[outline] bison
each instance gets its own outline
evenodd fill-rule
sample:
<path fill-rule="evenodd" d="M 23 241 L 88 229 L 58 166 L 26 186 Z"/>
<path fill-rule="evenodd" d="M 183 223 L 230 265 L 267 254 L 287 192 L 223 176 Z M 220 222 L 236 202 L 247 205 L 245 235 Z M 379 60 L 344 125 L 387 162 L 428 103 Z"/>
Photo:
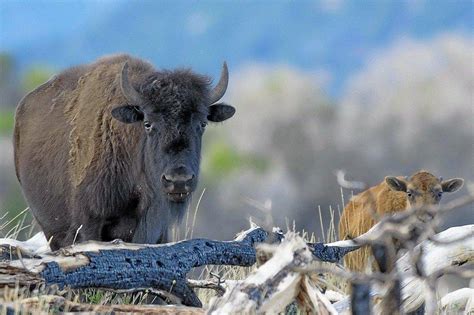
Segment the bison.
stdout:
<path fill-rule="evenodd" d="M 109 241 L 115 239 L 138 243 L 167 243 L 170 227 L 181 219 L 198 182 L 202 136 L 208 122 L 221 122 L 233 116 L 235 110 L 232 106 L 218 102 L 225 93 L 228 82 L 228 70 L 225 62 L 218 83 L 213 88 L 208 77 L 196 74 L 189 70 L 157 71 L 148 62 L 126 55 L 116 55 L 103 58 L 91 64 L 71 68 L 57 75 L 25 96 L 19 103 L 16 113 L 14 133 L 14 150 L 16 173 L 26 200 L 34 217 L 43 230 L 53 250 L 69 245 L 76 241 L 94 240 Z"/>
<path fill-rule="evenodd" d="M 339 224 L 339 240 L 352 239 L 366 232 L 376 223 L 372 213 L 374 212 L 379 216 L 387 215 L 407 209 L 411 207 L 419 207 L 425 205 L 438 205 L 444 192 L 454 192 L 460 189 L 464 183 L 463 179 L 457 178 L 446 180 L 436 177 L 430 173 L 422 170 L 415 173 L 410 178 L 404 177 L 395 177 L 389 176 L 381 183 L 353 197 L 345 207 L 341 216 Z M 371 256 L 370 248 L 365 247 L 357 251 L 349 254 L 345 256 L 345 264 L 350 270 L 357 271 L 364 271 L 367 267 L 368 258 Z"/>

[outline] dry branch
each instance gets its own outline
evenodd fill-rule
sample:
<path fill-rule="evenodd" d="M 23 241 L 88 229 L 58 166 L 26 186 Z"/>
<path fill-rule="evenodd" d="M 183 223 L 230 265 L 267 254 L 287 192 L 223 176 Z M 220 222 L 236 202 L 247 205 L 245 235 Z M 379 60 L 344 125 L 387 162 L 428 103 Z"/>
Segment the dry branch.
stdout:
<path fill-rule="evenodd" d="M 462 312 L 465 314 L 470 314 L 474 313 L 474 288 L 463 288 L 449 293 L 442 298 L 440 302 L 443 314 L 458 314 Z"/>
<path fill-rule="evenodd" d="M 325 244 L 309 244 L 294 233 L 289 233 L 286 237 L 277 230 L 269 233 L 256 226 L 244 232 L 233 241 L 226 242 L 201 239 L 194 239 L 171 244 L 157 245 L 128 244 L 121 242 L 102 243 L 98 242 L 88 242 L 63 249 L 55 253 L 43 254 L 35 250 L 34 246 L 20 248 L 21 244 L 2 245 L 0 269 L 0 284 L 33 287 L 44 284 L 75 288 L 101 288 L 123 291 L 133 291 L 147 289 L 165 297 L 176 297 L 173 302 L 191 306 L 202 306 L 192 288 L 203 287 L 214 289 L 222 294 L 225 287 L 225 294 L 211 302 L 209 312 L 215 314 L 240 313 L 244 312 L 271 313 L 281 312 L 296 299 L 304 310 L 331 314 L 348 311 L 350 307 L 349 299 L 343 299 L 332 305 L 312 281 L 315 272 L 329 272 L 349 279 L 353 284 L 352 313 L 380 312 L 388 309 L 392 312 L 412 311 L 425 302 L 427 312 L 435 312 L 437 305 L 434 285 L 437 278 L 444 273 L 456 273 L 462 276 L 472 276 L 472 271 L 458 267 L 474 261 L 474 225 L 452 228 L 436 235 L 435 230 L 439 221 L 437 214 L 445 213 L 474 200 L 473 195 L 452 202 L 439 209 L 412 209 L 383 219 L 366 233 L 352 240 Z M 258 258 L 264 264 L 246 279 L 221 285 L 221 281 L 189 281 L 186 276 L 192 268 L 209 264 L 251 266 Z M 339 262 L 345 254 L 368 244 L 379 251 L 385 273 L 357 274 L 314 262 Z M 399 243 L 406 254 L 396 261 L 395 243 Z M 385 296 L 386 300 L 372 308 L 371 303 Z M 400 297 L 388 304 L 387 296 Z M 393 284 L 390 295 L 385 292 Z"/>
<path fill-rule="evenodd" d="M 250 313 L 277 313 L 281 311 L 296 298 L 299 292 L 302 274 L 292 270 L 296 266 L 303 266 L 310 263 L 313 259 L 311 253 L 306 244 L 301 238 L 293 234 L 289 234 L 273 252 L 273 256 L 259 268 L 244 280 L 228 290 L 223 297 L 211 301 L 209 309 L 209 314 Z M 267 250 L 272 251 L 271 246 L 264 246 Z"/>
<path fill-rule="evenodd" d="M 98 242 L 88 242 L 62 249 L 57 252 L 37 257 L 20 258 L 15 260 L 0 263 L 0 283 L 14 286 L 19 283 L 30 287 L 39 285 L 43 283 L 47 285 L 58 285 L 59 287 L 84 288 L 95 287 L 116 289 L 155 288 L 171 294 L 179 298 L 183 304 L 191 306 L 201 306 L 201 303 L 194 292 L 187 283 L 186 275 L 192 268 L 209 264 L 217 264 L 247 266 L 255 264 L 255 253 L 254 244 L 265 240 L 268 234 L 258 227 L 254 227 L 240 235 L 234 241 L 224 242 L 202 239 L 197 239 L 162 245 L 149 245 L 129 244 L 121 242 L 106 243 Z M 17 248 L 11 248 L 11 252 L 17 252 Z"/>
<path fill-rule="evenodd" d="M 12 242 L 2 247 L 1 257 L 4 261 L 0 263 L 0 284 L 13 286 L 18 284 L 32 288 L 42 284 L 74 288 L 99 288 L 111 290 L 150 290 L 165 298 L 190 306 L 202 306 L 192 288 L 201 287 L 215 289 L 222 295 L 223 287 L 218 284 L 188 281 L 186 276 L 192 268 L 210 264 L 225 265 L 252 266 L 256 261 L 256 253 L 254 245 L 265 241 L 280 242 L 284 235 L 277 233 L 268 233 L 259 227 L 254 226 L 242 233 L 233 241 L 226 242 L 202 239 L 194 239 L 165 245 L 150 245 L 130 244 L 117 241 L 107 243 L 90 241 L 65 248 L 53 253 L 41 254 L 35 252 L 33 247 L 23 248 L 12 246 Z M 329 247 L 319 243 L 305 245 L 309 255 L 324 261 L 336 262 L 354 248 Z M 13 245 L 26 243 L 15 242 Z"/>
<path fill-rule="evenodd" d="M 311 278 L 305 275 L 301 282 L 301 289 L 299 295 L 296 297 L 300 305 L 306 308 L 305 309 L 306 313 L 312 314 L 329 315 L 336 315 L 338 314 L 334 307 L 331 303 L 328 297 L 319 290 L 321 289 L 316 286 Z"/>
<path fill-rule="evenodd" d="M 397 261 L 397 268 L 402 277 L 401 286 L 403 307 L 406 312 L 415 311 L 425 300 L 423 287 L 429 284 L 422 278 L 434 276 L 434 280 L 443 274 L 446 268 L 454 266 L 460 266 L 465 264 L 474 262 L 474 225 L 465 225 L 467 226 L 454 227 L 446 230 L 436 235 L 434 239 L 443 243 L 439 244 L 428 240 L 417 246 L 414 250 L 421 252 L 420 265 L 424 273 L 421 278 L 419 273 L 410 261 L 410 253 L 406 254 Z M 455 242 L 446 244 L 448 240 L 462 239 Z"/>
<path fill-rule="evenodd" d="M 401 279 L 401 291 L 403 308 L 405 312 L 413 312 L 425 302 L 425 295 L 426 277 L 432 277 L 436 278 L 447 272 L 450 267 L 474 263 L 474 225 L 467 225 L 448 229 L 434 236 L 434 239 L 440 241 L 439 243 L 427 240 L 415 248 L 416 251 L 422 249 L 420 260 L 422 264 L 417 266 L 422 268 L 424 273 L 423 277 L 419 276 L 417 268 L 411 262 L 410 258 L 410 253 L 405 254 L 396 262 L 397 274 Z M 371 276 L 367 275 L 358 275 L 354 273 L 342 273 L 338 273 L 351 281 L 363 279 L 379 282 L 385 280 L 381 274 L 375 273 Z M 334 304 L 338 312 L 350 311 L 349 297 Z M 381 296 L 382 292 L 374 287 L 371 292 L 371 296 Z M 450 244 L 445 244 L 450 239 L 458 240 Z M 472 277 L 472 273 L 464 272 L 468 276 Z M 455 270 L 463 270 L 458 268 Z M 464 275 L 461 271 L 460 275 Z"/>

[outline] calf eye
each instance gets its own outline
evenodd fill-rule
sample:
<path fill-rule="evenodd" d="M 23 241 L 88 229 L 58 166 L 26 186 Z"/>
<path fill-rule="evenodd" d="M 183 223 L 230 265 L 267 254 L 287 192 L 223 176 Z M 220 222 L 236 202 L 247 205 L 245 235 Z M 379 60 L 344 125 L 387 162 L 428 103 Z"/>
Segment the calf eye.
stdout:
<path fill-rule="evenodd" d="M 438 197 L 442 197 L 442 192 L 438 192 L 437 195 Z"/>
<path fill-rule="evenodd" d="M 146 130 L 146 131 L 150 131 L 152 127 L 152 124 L 150 122 L 146 121 L 144 122 L 144 126 Z"/>
<path fill-rule="evenodd" d="M 408 191 L 407 194 L 408 197 L 412 197 L 413 195 L 414 194 L 410 191 Z"/>

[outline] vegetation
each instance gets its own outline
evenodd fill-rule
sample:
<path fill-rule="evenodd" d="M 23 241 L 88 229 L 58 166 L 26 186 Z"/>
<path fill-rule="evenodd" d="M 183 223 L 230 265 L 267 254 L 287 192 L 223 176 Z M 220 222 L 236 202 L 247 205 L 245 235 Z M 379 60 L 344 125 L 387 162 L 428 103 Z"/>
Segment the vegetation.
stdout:
<path fill-rule="evenodd" d="M 41 287 L 35 290 L 31 291 L 24 288 L 6 288 L 0 298 L 0 303 L 5 303 L 12 302 L 31 297 L 41 297 L 47 294 L 64 297 L 67 301 L 84 303 L 96 305 L 105 305 L 109 304 L 118 305 L 123 304 L 127 305 L 148 304 L 156 297 L 149 292 L 121 293 L 99 289 L 92 288 L 84 289 L 68 289 L 60 290 L 56 288 L 47 288 Z M 207 280 L 214 281 L 219 278 L 224 281 L 229 280 L 243 280 L 258 266 L 247 267 L 225 266 L 206 266 L 194 272 L 191 277 L 200 280 Z M 27 208 L 19 214 L 12 218 L 5 216 L 0 220 L 0 235 L 10 238 L 18 239 L 22 231 L 25 232 L 20 239 L 30 238 L 36 229 Z M 186 218 L 181 231 L 178 229 L 174 234 L 175 240 L 182 239 L 188 239 L 192 237 L 193 223 L 193 217 L 198 214 L 198 206 Z M 346 293 L 347 285 L 345 280 L 329 274 L 325 278 L 320 280 L 326 288 L 342 293 Z M 206 306 L 217 293 L 211 289 L 196 289 L 199 298 L 203 303 Z M 324 238 L 327 242 L 336 241 L 335 222 L 331 221 L 329 226 L 325 227 L 325 222 L 320 222 L 320 226 L 327 231 Z M 300 234 L 309 242 L 323 241 L 316 238 L 316 236 L 303 230 Z M 45 311 L 54 312 L 55 310 L 45 303 L 39 307 Z M 334 211 L 330 210 L 334 219 Z M 287 229 L 293 228 L 293 226 L 288 226 Z"/>
<path fill-rule="evenodd" d="M 31 67 L 24 75 L 22 82 L 22 91 L 29 92 L 48 80 L 52 76 L 54 72 L 48 67 L 44 66 L 36 66 Z"/>
<path fill-rule="evenodd" d="M 237 170 L 244 168 L 249 168 L 261 173 L 265 172 L 268 167 L 269 162 L 265 159 L 255 155 L 239 153 L 239 151 L 223 141 L 218 140 L 211 142 L 205 150 L 205 158 L 202 168 L 203 173 L 208 177 L 211 178 L 225 177 Z"/>
<path fill-rule="evenodd" d="M 10 135 L 12 132 L 14 124 L 14 111 L 10 109 L 1 109 L 0 107 L 0 137 L 3 133 L 3 135 Z"/>

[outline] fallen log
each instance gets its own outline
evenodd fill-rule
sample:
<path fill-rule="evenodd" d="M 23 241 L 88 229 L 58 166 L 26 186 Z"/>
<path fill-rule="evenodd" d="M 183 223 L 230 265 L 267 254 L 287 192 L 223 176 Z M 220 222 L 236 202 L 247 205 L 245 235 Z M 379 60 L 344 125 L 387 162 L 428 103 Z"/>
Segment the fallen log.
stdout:
<path fill-rule="evenodd" d="M 462 313 L 466 314 L 470 314 L 474 313 L 474 288 L 463 288 L 458 290 L 451 292 L 447 294 L 441 299 L 440 303 L 442 314 L 458 314 Z"/>
<path fill-rule="evenodd" d="M 163 292 L 162 296 L 172 295 L 176 297 L 175 303 L 201 307 L 201 303 L 191 288 L 206 286 L 223 291 L 219 284 L 188 281 L 186 276 L 192 268 L 208 264 L 217 264 L 250 266 L 256 262 L 256 249 L 271 258 L 245 280 L 227 284 L 224 296 L 215 299 L 210 306 L 210 313 L 221 314 L 228 312 L 279 312 L 296 299 L 307 310 L 316 310 L 329 314 L 348 311 L 351 303 L 344 299 L 332 305 L 311 281 L 308 274 L 314 261 L 337 262 L 348 252 L 359 247 L 353 240 L 329 244 L 307 244 L 299 237 L 291 233 L 285 238 L 279 233 L 272 235 L 255 226 L 241 234 L 233 241 L 224 242 L 201 239 L 189 240 L 171 244 L 157 245 L 128 244 L 121 242 L 104 243 L 98 242 L 88 242 L 69 247 L 53 253 L 42 254 L 35 251 L 33 247 L 24 249 L 10 245 L 1 246 L 4 261 L 0 263 L 0 284 L 13 286 L 18 284 L 29 287 L 35 287 L 42 284 L 76 288 L 101 288 L 118 290 L 151 288 L 155 292 Z M 425 277 L 435 276 L 450 266 L 457 266 L 474 261 L 474 225 L 448 229 L 417 246 L 422 249 L 421 263 Z M 419 277 L 407 255 L 397 261 L 398 274 L 402 276 L 401 282 L 404 311 L 415 310 L 424 300 L 422 287 L 425 280 Z M 356 301 L 361 308 L 367 308 L 369 300 L 367 294 Z M 279 246 L 262 243 L 270 239 L 275 243 L 282 242 Z M 379 296 L 380 292 L 373 288 L 369 296 Z M 50 299 L 64 306 L 58 299 Z"/>
<path fill-rule="evenodd" d="M 274 248 L 276 249 L 272 257 L 253 273 L 244 280 L 231 289 L 227 290 L 223 297 L 211 301 L 209 309 L 209 314 L 251 313 L 259 312 L 278 313 L 294 300 L 297 294 L 302 275 L 291 270 L 296 260 L 303 264 L 311 262 L 311 255 L 305 243 L 299 238 L 293 237 L 289 237 L 284 240 L 278 248 L 267 246 L 269 253 Z"/>
<path fill-rule="evenodd" d="M 227 314 L 234 313 L 245 314 L 264 313 L 275 314 L 284 311 L 286 306 L 296 300 L 300 302 L 301 307 L 311 313 L 317 310 L 322 314 L 337 314 L 330 302 L 312 282 L 310 277 L 296 270 L 312 263 L 315 259 L 312 251 L 302 238 L 293 233 L 288 233 L 285 238 L 279 246 L 258 246 L 258 251 L 263 251 L 270 254 L 271 258 L 246 278 L 227 290 L 223 297 L 211 299 L 208 311 L 209 314 Z"/>
<path fill-rule="evenodd" d="M 420 263 L 417 267 L 422 270 L 422 277 L 431 277 L 435 280 L 441 276 L 446 268 L 474 263 L 474 225 L 464 225 L 466 226 L 453 227 L 437 234 L 432 240 L 428 240 L 418 245 L 415 249 L 420 251 L 422 255 Z M 406 254 L 397 261 L 397 268 L 400 274 L 403 275 L 401 283 L 402 299 L 402 304 L 405 312 L 410 312 L 414 311 L 424 303 L 426 299 L 424 289 L 428 283 L 419 275 L 419 271 L 410 261 L 410 256 Z"/>
<path fill-rule="evenodd" d="M 34 257 L 14 260 L 0 263 L 0 283 L 14 285 L 18 283 L 31 286 L 43 283 L 47 285 L 56 285 L 60 288 L 68 287 L 73 288 L 86 288 L 95 287 L 117 289 L 144 288 L 157 288 L 170 293 L 178 297 L 184 305 L 202 307 L 201 303 L 192 289 L 187 285 L 186 276 L 192 268 L 209 264 L 216 264 L 246 266 L 252 266 L 255 262 L 255 250 L 252 245 L 257 242 L 263 242 L 267 237 L 267 232 L 260 228 L 254 227 L 240 235 L 233 241 L 224 242 L 202 239 L 196 239 L 169 244 L 159 245 L 149 245 L 131 244 L 120 242 L 107 243 L 90 241 L 62 249 L 54 253 L 44 255 L 38 258 Z M 16 248 L 12 252 L 19 252 Z"/>
<path fill-rule="evenodd" d="M 18 284 L 32 288 L 41 284 L 56 285 L 60 288 L 92 288 L 119 289 L 152 288 L 174 295 L 183 305 L 202 307 L 201 303 L 187 281 L 187 275 L 193 268 L 210 264 L 221 265 L 252 266 L 256 261 L 255 244 L 263 242 L 270 238 L 275 243 L 281 240 L 283 234 L 272 235 L 257 226 L 253 227 L 237 236 L 235 240 L 226 242 L 203 239 L 193 239 L 170 244 L 152 245 L 131 244 L 118 241 L 108 243 L 91 241 L 64 248 L 56 252 L 43 254 L 34 251 L 34 248 L 23 249 L 9 245 L 1 246 L 1 256 L 6 261 L 0 262 L 0 284 L 13 286 Z M 348 252 L 357 247 L 346 248 L 330 247 L 318 244 L 308 244 L 309 254 L 320 260 L 334 262 L 338 261 Z"/>
<path fill-rule="evenodd" d="M 432 240 L 427 240 L 415 247 L 415 250 L 421 252 L 421 263 L 417 266 L 413 266 L 408 253 L 402 256 L 396 263 L 398 274 L 401 279 L 401 293 L 403 310 L 407 313 L 417 310 L 425 301 L 425 295 L 427 291 L 425 287 L 427 284 L 426 278 L 432 277 L 434 281 L 451 267 L 456 267 L 458 271 L 460 266 L 474 263 L 474 225 L 466 225 L 448 229 L 435 235 Z M 344 299 L 335 303 L 334 306 L 339 313 L 349 312 L 351 308 L 349 296 Z M 382 295 L 379 289 L 373 288 L 370 294 L 373 297 L 378 297 Z M 463 273 L 470 277 L 474 276 L 473 272 L 468 271 Z M 376 274 L 372 278 L 376 280 Z M 342 241 L 347 243 L 353 241 Z M 374 310 L 377 312 L 377 305 Z M 423 273 L 421 276 L 419 272 Z"/>

